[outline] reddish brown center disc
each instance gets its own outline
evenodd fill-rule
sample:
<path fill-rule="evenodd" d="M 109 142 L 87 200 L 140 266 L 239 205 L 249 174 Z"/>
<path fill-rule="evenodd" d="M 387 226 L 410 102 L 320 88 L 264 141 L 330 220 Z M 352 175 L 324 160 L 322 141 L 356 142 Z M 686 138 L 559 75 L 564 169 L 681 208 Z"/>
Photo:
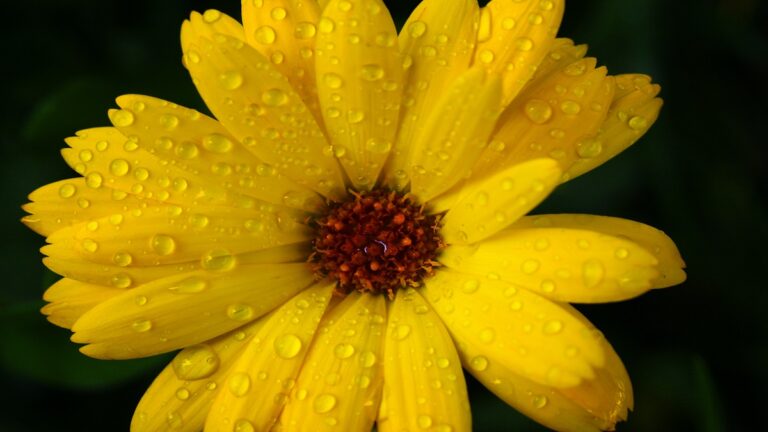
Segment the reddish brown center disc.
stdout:
<path fill-rule="evenodd" d="M 398 288 L 419 286 L 424 277 L 430 275 L 438 264 L 434 259 L 443 244 L 439 234 L 439 220 L 437 216 L 425 214 L 422 207 L 413 202 L 409 196 L 387 191 L 376 190 L 362 194 L 356 194 L 352 200 L 332 205 L 327 215 L 315 221 L 318 235 L 313 242 L 314 252 L 310 259 L 319 275 L 332 277 L 338 281 L 337 291 L 344 295 L 354 290 L 372 293 L 386 293 L 391 299 Z"/>

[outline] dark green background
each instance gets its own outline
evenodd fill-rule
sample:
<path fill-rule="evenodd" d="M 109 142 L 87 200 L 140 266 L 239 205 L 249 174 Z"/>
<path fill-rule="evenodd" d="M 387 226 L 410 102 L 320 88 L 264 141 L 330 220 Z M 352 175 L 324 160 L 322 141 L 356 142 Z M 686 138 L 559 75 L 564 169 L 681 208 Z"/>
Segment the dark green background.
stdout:
<path fill-rule="evenodd" d="M 741 431 L 765 429 L 768 377 L 768 230 L 766 220 L 768 107 L 768 23 L 766 3 L 758 0 L 571 0 L 560 34 L 590 45 L 590 52 L 613 73 L 646 72 L 662 85 L 666 104 L 658 122 L 639 143 L 605 166 L 560 188 L 544 205 L 544 211 L 593 213 L 631 218 L 660 227 L 674 238 L 688 263 L 689 279 L 683 286 L 653 292 L 631 302 L 580 308 L 603 330 L 623 358 L 636 386 L 636 411 L 618 431 Z M 42 292 L 56 278 L 42 267 L 38 250 L 44 240 L 18 223 L 27 193 L 40 185 L 74 175 L 58 157 L 64 138 L 79 129 L 107 124 L 106 111 L 120 93 L 143 93 L 204 109 L 180 61 L 178 27 L 189 11 L 217 7 L 239 17 L 238 1 L 85 1 L 29 0 L 3 3 L 2 33 L 2 171 L 2 229 L 0 311 L 0 390 L 7 401 L 0 403 L 0 431 L 126 431 L 134 406 L 166 358 L 129 362 L 101 362 L 81 356 L 68 340 L 69 332 L 50 325 L 37 312 Z M 476 431 L 542 430 L 500 402 L 475 382 L 469 382 Z M 415 1 L 389 1 L 401 23 Z"/>

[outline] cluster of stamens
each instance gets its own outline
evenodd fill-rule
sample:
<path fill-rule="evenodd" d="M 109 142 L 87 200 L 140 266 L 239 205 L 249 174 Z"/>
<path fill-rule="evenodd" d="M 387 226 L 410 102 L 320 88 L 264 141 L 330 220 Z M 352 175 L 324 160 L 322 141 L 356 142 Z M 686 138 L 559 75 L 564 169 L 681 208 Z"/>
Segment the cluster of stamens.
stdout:
<path fill-rule="evenodd" d="M 309 259 L 319 275 L 337 280 L 337 294 L 345 295 L 354 290 L 370 293 L 386 293 L 392 300 L 397 289 L 404 287 L 418 287 L 423 278 L 433 273 L 435 267 L 439 265 L 435 259 L 443 244 L 439 232 L 439 216 L 425 214 L 423 207 L 416 204 L 409 196 L 387 191 L 377 190 L 359 194 L 353 193 L 354 200 L 333 204 L 326 215 L 314 221 L 318 234 L 313 242 L 314 251 Z"/>

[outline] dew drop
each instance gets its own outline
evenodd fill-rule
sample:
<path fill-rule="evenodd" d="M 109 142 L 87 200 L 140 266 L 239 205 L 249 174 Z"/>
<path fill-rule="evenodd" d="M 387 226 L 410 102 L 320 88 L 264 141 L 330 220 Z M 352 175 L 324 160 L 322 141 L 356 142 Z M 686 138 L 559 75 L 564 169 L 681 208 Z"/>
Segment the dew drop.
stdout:
<path fill-rule="evenodd" d="M 330 412 L 335 406 L 337 402 L 337 400 L 335 396 L 326 393 L 319 395 L 314 399 L 313 403 L 313 407 L 316 412 L 321 414 Z"/>
<path fill-rule="evenodd" d="M 285 359 L 290 359 L 296 357 L 302 348 L 302 342 L 296 335 L 290 334 L 286 334 L 275 338 L 273 345 L 274 349 L 277 355 Z"/>
<path fill-rule="evenodd" d="M 289 99 L 288 94 L 284 91 L 280 89 L 276 88 L 272 88 L 262 93 L 261 99 L 264 104 L 268 106 L 275 107 L 282 106 L 288 103 Z"/>
<path fill-rule="evenodd" d="M 411 330 L 411 328 L 409 325 L 401 324 L 395 327 L 393 334 L 393 338 L 397 340 L 403 340 L 407 338 L 410 334 Z"/>
<path fill-rule="evenodd" d="M 204 291 L 207 287 L 207 282 L 202 279 L 195 276 L 184 279 L 176 284 L 168 288 L 172 292 L 180 294 L 187 294 L 198 293 Z"/>
<path fill-rule="evenodd" d="M 258 43 L 266 45 L 272 44 L 276 41 L 277 35 L 276 31 L 270 26 L 266 25 L 262 25 L 255 30 L 254 35 L 255 38 Z"/>
<path fill-rule="evenodd" d="M 341 343 L 335 346 L 334 352 L 335 356 L 340 359 L 345 359 L 350 357 L 355 353 L 355 348 L 350 344 L 345 343 Z"/>
<path fill-rule="evenodd" d="M 524 111 L 527 117 L 535 124 L 542 124 L 547 122 L 552 116 L 552 108 L 546 101 L 538 99 L 532 99 L 526 103 Z"/>
<path fill-rule="evenodd" d="M 584 285 L 588 288 L 592 288 L 598 285 L 603 279 L 605 273 L 605 269 L 601 262 L 594 259 L 590 259 L 585 262 L 582 267 L 582 274 Z"/>
<path fill-rule="evenodd" d="M 208 377 L 218 370 L 219 364 L 219 358 L 209 345 L 199 344 L 188 347 L 184 349 L 172 360 L 171 365 L 177 377 L 181 380 L 196 380 Z"/>
<path fill-rule="evenodd" d="M 117 265 L 123 267 L 125 267 L 131 264 L 133 260 L 133 258 L 129 253 L 125 252 L 117 252 L 113 257 L 113 262 Z"/>
<path fill-rule="evenodd" d="M 221 13 L 217 10 L 211 9 L 207 9 L 203 14 L 203 19 L 206 23 L 210 24 L 215 22 L 219 20 L 221 17 Z"/>
<path fill-rule="evenodd" d="M 201 259 L 201 266 L 205 269 L 211 271 L 227 271 L 233 269 L 236 263 L 236 258 L 228 251 L 224 249 L 214 249 L 204 254 Z"/>
<path fill-rule="evenodd" d="M 413 38 L 418 38 L 424 35 L 427 29 L 427 24 L 422 21 L 417 20 L 410 24 L 408 30 L 408 34 Z"/>
<path fill-rule="evenodd" d="M 229 318 L 238 321 L 247 321 L 253 317 L 253 309 L 251 306 L 244 304 L 232 304 L 227 307 L 226 313 Z"/>
<path fill-rule="evenodd" d="M 123 159 L 114 159 L 110 164 L 110 171 L 113 175 L 118 176 L 123 176 L 127 174 L 130 170 L 130 166 L 129 162 Z"/>
<path fill-rule="evenodd" d="M 216 153 L 227 153 L 233 148 L 234 144 L 230 139 L 223 135 L 216 133 L 204 136 L 202 143 L 204 148 L 209 151 Z"/>
<path fill-rule="evenodd" d="M 234 90 L 242 86 L 243 82 L 243 77 L 241 73 L 237 71 L 230 71 L 219 74 L 219 83 L 224 89 L 229 90 Z"/>
<path fill-rule="evenodd" d="M 474 370 L 479 371 L 483 371 L 487 369 L 489 363 L 487 358 L 483 356 L 475 356 L 477 357 L 473 357 L 470 361 L 470 367 Z"/>
<path fill-rule="evenodd" d="M 250 389 L 251 385 L 251 381 L 250 376 L 246 373 L 242 372 L 238 372 L 230 376 L 227 383 L 229 391 L 236 397 L 241 397 L 248 393 Z"/>
<path fill-rule="evenodd" d="M 161 256 L 166 256 L 171 254 L 175 251 L 176 247 L 175 241 L 171 236 L 159 234 L 152 237 L 150 241 L 150 245 L 153 251 L 157 254 Z"/>
<path fill-rule="evenodd" d="M 307 39 L 311 38 L 315 36 L 317 31 L 316 27 L 312 22 L 302 21 L 297 24 L 295 30 L 294 34 L 297 39 Z"/>
<path fill-rule="evenodd" d="M 335 73 L 325 73 L 323 77 L 323 81 L 325 85 L 332 89 L 340 89 L 343 85 L 343 80 L 341 76 Z"/>
<path fill-rule="evenodd" d="M 552 335 L 557 334 L 561 332 L 563 328 L 563 323 L 558 320 L 553 320 L 546 322 L 543 326 L 542 330 L 544 334 L 548 335 Z"/>
<path fill-rule="evenodd" d="M 63 184 L 59 189 L 58 193 L 61 198 L 70 198 L 75 195 L 77 189 L 74 185 L 67 183 L 68 184 Z"/>
<path fill-rule="evenodd" d="M 142 333 L 151 330 L 152 326 L 152 325 L 151 321 L 144 319 L 140 319 L 135 321 L 134 321 L 131 326 L 134 331 L 138 333 Z"/>
<path fill-rule="evenodd" d="M 647 119 L 641 116 L 635 116 L 631 118 L 630 119 L 628 123 L 628 124 L 630 128 L 636 131 L 640 131 L 645 130 L 648 126 L 648 124 Z"/>
<path fill-rule="evenodd" d="M 567 100 L 561 103 L 560 107 L 563 113 L 570 115 L 574 115 L 578 114 L 581 110 L 581 105 L 575 101 Z"/>
<path fill-rule="evenodd" d="M 385 75 L 385 71 L 383 67 L 377 64 L 367 64 L 362 66 L 360 74 L 363 80 L 370 81 L 376 81 L 382 79 Z"/>
<path fill-rule="evenodd" d="M 255 432 L 255 426 L 249 421 L 245 419 L 240 419 L 235 422 L 233 431 L 236 432 Z"/>
<path fill-rule="evenodd" d="M 134 123 L 135 119 L 134 113 L 129 110 L 125 109 L 121 109 L 119 110 L 115 110 L 110 112 L 110 118 L 113 124 L 117 127 L 126 127 L 130 126 Z"/>
<path fill-rule="evenodd" d="M 520 37 L 516 39 L 515 44 L 518 50 L 523 51 L 529 51 L 533 48 L 534 44 L 534 43 L 530 38 L 524 37 Z"/>

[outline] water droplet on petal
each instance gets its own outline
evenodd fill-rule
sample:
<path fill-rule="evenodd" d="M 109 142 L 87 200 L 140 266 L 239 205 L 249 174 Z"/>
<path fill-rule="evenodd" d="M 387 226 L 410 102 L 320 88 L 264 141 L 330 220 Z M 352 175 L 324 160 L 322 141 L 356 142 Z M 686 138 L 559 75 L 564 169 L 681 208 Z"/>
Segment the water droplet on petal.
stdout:
<path fill-rule="evenodd" d="M 229 391 L 236 397 L 241 397 L 248 393 L 250 389 L 251 385 L 251 381 L 250 376 L 246 373 L 242 372 L 238 372 L 230 376 L 227 382 Z"/>
<path fill-rule="evenodd" d="M 166 256 L 171 254 L 175 251 L 176 247 L 175 240 L 171 237 L 167 235 L 158 234 L 158 235 L 153 236 L 150 242 L 151 247 L 155 253 L 162 256 Z"/>
<path fill-rule="evenodd" d="M 151 330 L 152 326 L 152 325 L 151 321 L 144 319 L 139 319 L 141 320 L 137 320 L 132 323 L 132 328 L 135 332 L 142 333 Z"/>
<path fill-rule="evenodd" d="M 230 71 L 219 74 L 219 82 L 222 87 L 227 90 L 234 90 L 240 87 L 243 83 L 243 77 L 241 73 L 237 71 Z"/>
<path fill-rule="evenodd" d="M 290 359 L 296 357 L 302 348 L 302 342 L 296 335 L 290 334 L 286 334 L 275 338 L 273 346 L 277 355 L 285 359 Z"/>
<path fill-rule="evenodd" d="M 326 413 L 331 411 L 335 407 L 337 400 L 335 396 L 326 393 L 319 395 L 314 399 L 313 403 L 313 407 L 316 413 Z"/>
<path fill-rule="evenodd" d="M 525 104 L 525 114 L 534 124 L 542 124 L 547 122 L 552 116 L 552 108 L 546 101 L 538 99 L 532 99 Z"/>
<path fill-rule="evenodd" d="M 181 380 L 196 380 L 208 377 L 214 373 L 219 367 L 219 358 L 209 345 L 201 344 L 188 347 L 181 351 L 172 361 L 171 365 L 177 377 Z"/>

